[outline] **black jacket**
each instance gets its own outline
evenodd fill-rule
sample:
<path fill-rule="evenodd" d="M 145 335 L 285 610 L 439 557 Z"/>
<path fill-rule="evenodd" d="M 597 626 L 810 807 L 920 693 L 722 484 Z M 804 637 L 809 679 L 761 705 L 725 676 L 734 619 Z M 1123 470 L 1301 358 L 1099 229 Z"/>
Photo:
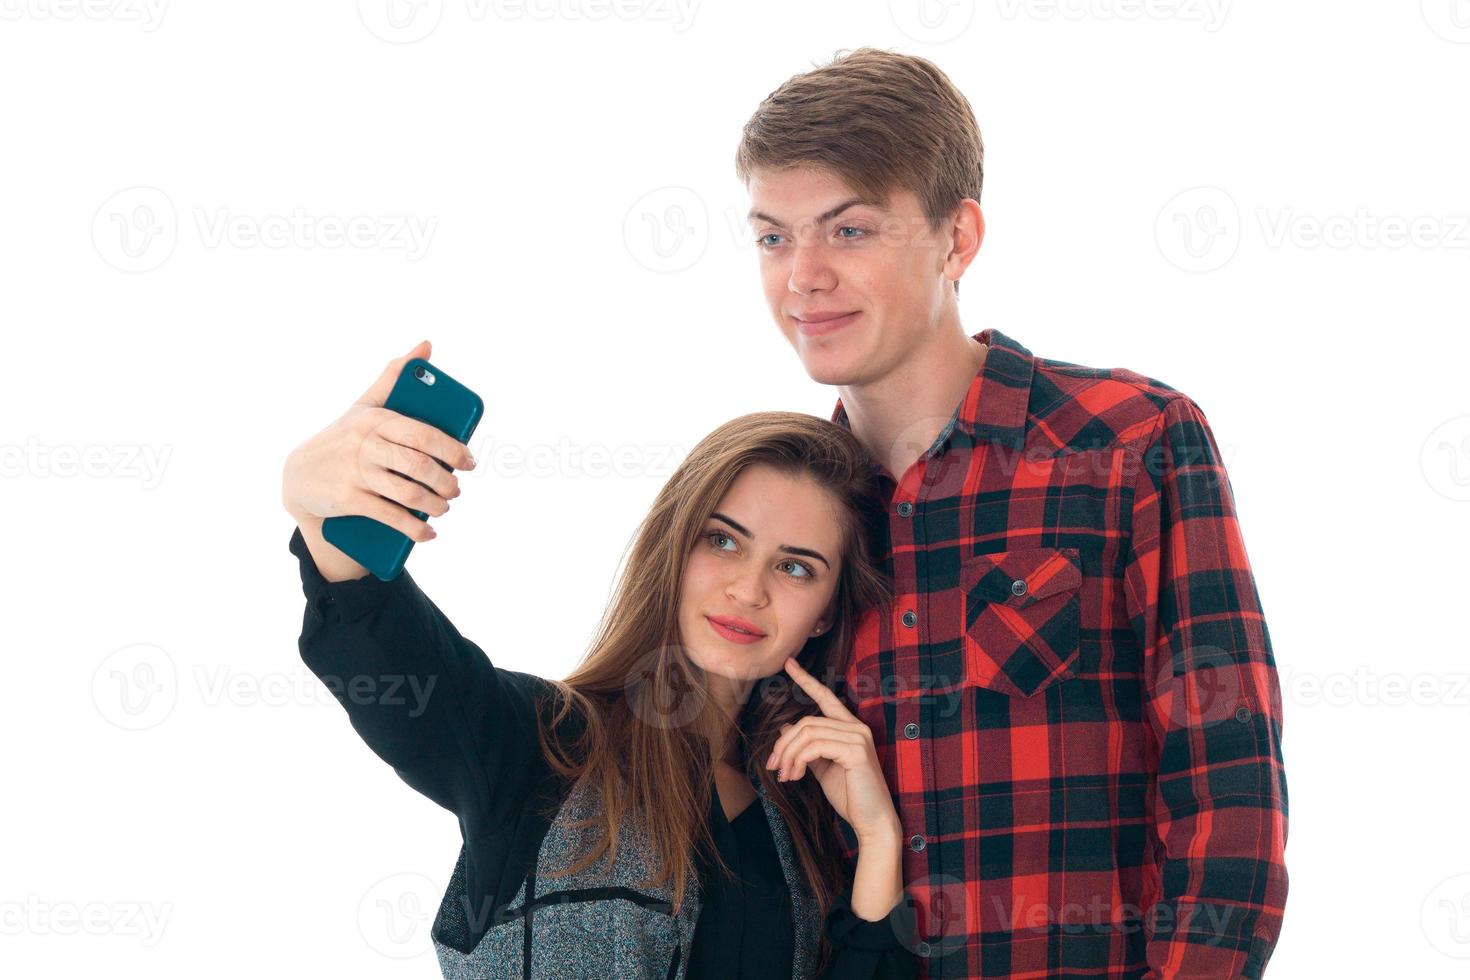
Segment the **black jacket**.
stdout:
<path fill-rule="evenodd" d="M 597 801 L 555 775 L 540 752 L 535 727 L 549 684 L 536 675 L 495 667 L 480 648 L 462 636 L 405 571 L 391 583 L 372 577 L 331 584 L 321 577 L 298 529 L 290 537 L 307 602 L 298 647 L 304 663 L 332 692 L 367 745 L 410 786 L 458 816 L 461 833 L 460 852 L 431 930 L 443 974 L 448 977 L 514 976 L 683 977 L 701 902 L 697 879 L 685 882 L 693 898 L 677 916 L 671 910 L 672 888 L 634 887 L 647 874 L 651 845 L 637 820 L 623 821 L 616 865 L 596 864 L 578 877 L 540 880 L 542 871 L 565 865 L 581 843 L 566 823 L 596 812 Z M 883 921 L 863 921 L 850 910 L 850 889 L 840 896 L 824 922 L 817 922 L 815 901 L 798 869 L 787 828 L 759 780 L 754 782 L 787 877 L 793 910 L 793 980 L 812 978 L 818 931 L 825 928 L 835 954 L 824 978 L 915 978 L 913 902 L 910 895 Z M 563 734 L 574 735 L 575 712 L 563 724 Z"/>

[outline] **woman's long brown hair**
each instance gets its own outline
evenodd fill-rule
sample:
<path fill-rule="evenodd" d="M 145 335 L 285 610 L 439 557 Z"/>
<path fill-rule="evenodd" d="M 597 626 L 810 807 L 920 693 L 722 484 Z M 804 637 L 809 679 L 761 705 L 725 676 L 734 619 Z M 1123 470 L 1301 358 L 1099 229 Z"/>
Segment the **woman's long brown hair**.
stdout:
<path fill-rule="evenodd" d="M 539 743 L 551 766 L 564 778 L 583 781 L 601 796 L 602 814 L 582 824 L 604 823 L 595 847 L 572 866 L 550 877 L 582 871 L 607 852 L 610 866 L 616 855 L 616 830 L 632 807 L 640 813 L 658 850 L 656 887 L 673 880 L 674 909 L 681 909 L 697 846 L 728 873 L 706 825 L 714 775 L 704 674 L 683 647 L 678 624 L 683 568 L 705 525 L 736 478 L 750 466 L 764 464 L 784 474 L 811 479 L 830 494 L 843 521 L 842 550 L 832 627 L 807 641 L 796 659 L 804 668 L 843 697 L 843 679 L 860 615 L 891 597 L 888 581 L 874 562 L 886 520 L 872 462 L 850 430 L 808 414 L 763 411 L 732 419 L 701 440 L 662 488 L 638 530 L 607 609 L 583 659 L 569 677 L 553 683 L 552 711 L 540 726 Z M 848 885 L 834 813 L 814 777 L 784 784 L 763 766 L 784 724 L 819 711 L 783 672 L 756 682 L 736 722 L 746 772 L 760 780 L 786 820 L 798 859 L 825 919 L 835 895 Z M 557 725 L 574 710 L 582 724 L 566 745 L 557 734 Z M 830 954 L 823 929 L 818 970 Z"/>

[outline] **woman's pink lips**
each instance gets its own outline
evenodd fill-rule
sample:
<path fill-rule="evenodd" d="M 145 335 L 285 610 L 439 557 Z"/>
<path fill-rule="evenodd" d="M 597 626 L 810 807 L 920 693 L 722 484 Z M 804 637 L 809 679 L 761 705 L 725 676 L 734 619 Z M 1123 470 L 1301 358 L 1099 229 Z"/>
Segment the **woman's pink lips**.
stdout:
<path fill-rule="evenodd" d="M 798 329 L 803 336 L 811 337 L 822 336 L 841 328 L 852 322 L 862 311 L 854 311 L 854 312 L 838 318 L 817 322 L 809 322 L 798 319 Z"/>
<path fill-rule="evenodd" d="M 765 636 L 738 632 L 727 627 L 706 616 L 706 620 L 719 635 L 733 642 L 743 644 L 750 644 L 760 641 Z"/>

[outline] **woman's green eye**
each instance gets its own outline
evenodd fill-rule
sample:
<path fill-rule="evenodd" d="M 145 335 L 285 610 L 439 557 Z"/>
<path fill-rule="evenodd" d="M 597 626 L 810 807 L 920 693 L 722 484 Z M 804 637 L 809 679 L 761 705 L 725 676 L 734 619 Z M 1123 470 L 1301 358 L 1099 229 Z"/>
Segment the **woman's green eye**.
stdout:
<path fill-rule="evenodd" d="M 811 567 L 804 563 L 796 560 L 788 559 L 781 564 L 801 569 L 803 574 L 790 574 L 790 578 L 807 579 L 813 578 L 815 573 Z M 733 542 L 734 540 L 732 536 L 720 530 L 714 530 L 705 534 L 705 539 L 713 543 L 718 539 L 724 539 Z M 716 550 L 728 550 L 715 543 Z"/>

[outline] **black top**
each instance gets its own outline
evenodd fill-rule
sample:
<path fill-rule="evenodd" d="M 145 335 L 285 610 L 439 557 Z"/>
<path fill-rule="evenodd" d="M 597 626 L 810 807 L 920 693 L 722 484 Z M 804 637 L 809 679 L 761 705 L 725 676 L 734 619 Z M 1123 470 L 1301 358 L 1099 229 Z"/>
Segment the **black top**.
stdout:
<path fill-rule="evenodd" d="M 794 939 L 790 896 L 762 801 L 759 796 L 729 821 L 717 793 L 713 793 L 709 827 L 721 856 L 737 877 L 732 879 L 701 850 L 697 856 L 703 902 L 692 943 L 686 980 L 707 980 L 711 978 L 760 978 L 791 977 Z"/>
<path fill-rule="evenodd" d="M 297 557 L 306 605 L 298 648 L 304 664 L 328 687 L 365 743 L 410 786 L 457 816 L 465 852 L 466 897 L 475 909 L 504 904 L 532 871 L 551 820 L 535 812 L 567 789 L 541 753 L 536 734 L 538 717 L 545 718 L 546 681 L 536 675 L 494 666 L 480 647 L 461 635 L 406 571 L 389 583 L 368 576 L 343 582 L 327 582 L 317 569 L 299 529 L 294 529 L 288 548 Z M 711 830 L 726 862 L 742 876 L 733 882 L 695 855 L 703 892 L 688 977 L 770 978 L 790 976 L 793 943 L 790 899 L 760 798 L 728 822 L 711 781 Z M 900 937 L 913 935 L 914 911 L 909 894 L 886 918 L 868 922 L 850 910 L 850 886 L 836 899 L 823 925 L 834 950 L 823 980 L 863 980 L 917 977 L 917 960 Z M 440 908 L 432 938 L 469 953 L 485 931 Z M 564 725 L 576 726 L 575 712 Z M 738 956 L 739 972 L 729 969 Z"/>

